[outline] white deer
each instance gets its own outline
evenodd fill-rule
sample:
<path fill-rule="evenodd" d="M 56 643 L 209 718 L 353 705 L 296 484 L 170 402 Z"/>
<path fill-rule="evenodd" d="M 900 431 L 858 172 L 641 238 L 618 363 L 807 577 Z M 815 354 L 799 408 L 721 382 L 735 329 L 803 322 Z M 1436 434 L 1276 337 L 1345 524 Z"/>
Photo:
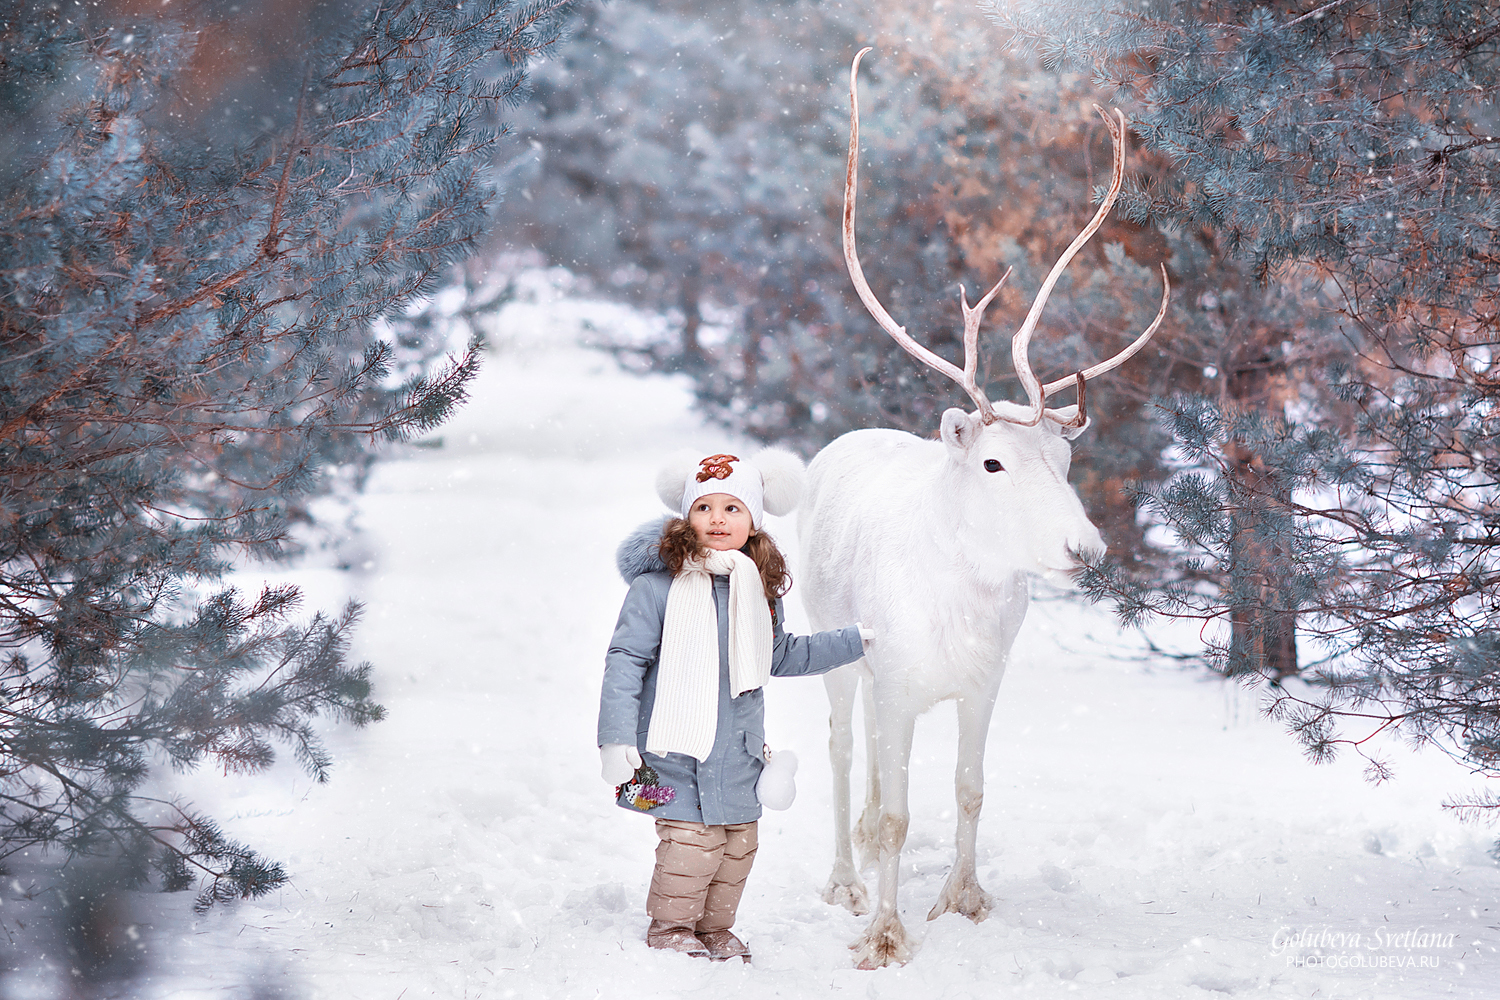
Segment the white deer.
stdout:
<path fill-rule="evenodd" d="M 1080 555 L 1102 552 L 1103 542 L 1067 480 L 1072 440 L 1087 427 L 1085 381 L 1122 363 L 1148 342 L 1165 316 L 1169 293 L 1164 266 L 1161 309 L 1147 330 L 1110 360 L 1043 386 L 1032 372 L 1027 355 L 1029 341 L 1050 293 L 1066 265 L 1100 226 L 1116 199 L 1124 174 L 1124 118 L 1105 115 L 1114 148 L 1113 179 L 1103 204 L 1049 272 L 1012 344 L 1013 362 L 1030 404 L 991 403 L 976 382 L 978 329 L 982 313 L 1010 272 L 971 309 L 960 287 L 965 356 L 962 370 L 917 343 L 884 309 L 865 281 L 857 256 L 854 232 L 858 146 L 857 71 L 866 47 L 854 58 L 850 76 L 851 126 L 843 230 L 844 255 L 855 288 L 872 316 L 908 353 L 959 383 L 977 407 L 973 414 L 954 407 L 943 414 L 939 442 L 888 429 L 856 430 L 832 442 L 811 462 L 800 524 L 805 605 L 817 630 L 857 620 L 875 630 L 866 658 L 825 675 L 831 706 L 830 752 L 834 777 L 835 863 L 824 899 L 863 914 L 870 904 L 852 857 L 849 799 L 853 704 L 863 680 L 869 781 L 865 810 L 859 824 L 863 860 L 878 859 L 878 906 L 866 933 L 854 944 L 857 966 L 871 968 L 909 960 L 914 947 L 896 911 L 899 862 L 908 827 L 908 770 L 915 718 L 943 699 L 957 701 L 958 725 L 956 862 L 929 919 L 950 911 L 983 921 L 992 904 L 975 877 L 975 838 L 983 797 L 983 755 L 997 690 L 1028 605 L 1027 573 L 1067 580 Z M 1079 390 L 1076 406 L 1046 409 L 1046 397 L 1071 385 Z"/>

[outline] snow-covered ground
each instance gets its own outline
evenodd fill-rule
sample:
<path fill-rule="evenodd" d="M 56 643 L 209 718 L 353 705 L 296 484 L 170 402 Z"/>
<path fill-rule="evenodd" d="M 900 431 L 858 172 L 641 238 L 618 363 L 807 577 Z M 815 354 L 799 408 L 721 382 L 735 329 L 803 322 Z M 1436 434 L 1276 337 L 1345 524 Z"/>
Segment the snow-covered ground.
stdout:
<path fill-rule="evenodd" d="M 819 901 L 832 860 L 825 694 L 818 680 L 775 680 L 768 691 L 768 742 L 800 751 L 799 799 L 788 813 L 768 813 L 737 929 L 756 951 L 754 964 L 715 964 L 645 949 L 643 900 L 655 841 L 648 818 L 619 811 L 599 777 L 594 732 L 602 657 L 624 589 L 611 558 L 624 532 L 659 511 L 651 483 L 660 457 L 689 442 L 715 448 L 727 440 L 692 415 L 685 381 L 624 376 L 607 356 L 579 345 L 579 329 L 641 322 L 622 310 L 560 296 L 545 274 L 534 273 L 529 294 L 506 309 L 496 351 L 464 412 L 441 431 L 442 447 L 410 448 L 381 467 L 358 505 L 360 569 L 296 571 L 311 608 L 335 609 L 349 595 L 366 604 L 357 653 L 373 662 L 388 720 L 362 731 L 330 731 L 339 762 L 332 783 L 318 788 L 289 764 L 254 779 L 191 775 L 183 789 L 236 835 L 287 863 L 293 882 L 280 894 L 193 918 L 190 894 L 144 898 L 154 959 L 129 996 L 369 998 L 941 997 L 950 1000 L 1010 995 L 1146 998 L 1236 996 L 1400 998 L 1500 996 L 1500 872 L 1485 852 L 1495 832 L 1457 824 L 1438 803 L 1472 781 L 1451 761 L 1397 751 L 1398 778 L 1378 788 L 1361 781 L 1357 759 L 1314 768 L 1277 724 L 1260 717 L 1255 696 L 1141 656 L 1139 643 L 1102 612 L 1065 599 L 1036 603 L 1012 659 L 988 744 L 986 806 L 979 833 L 979 875 L 997 903 L 988 921 L 924 920 L 952 861 L 955 724 L 950 706 L 919 721 L 913 765 L 912 824 L 903 864 L 902 917 L 923 943 L 907 967 L 856 972 L 846 949 L 865 921 Z M 11 997 L 63 995 L 55 981 L 34 971 L 0 982 Z M 772 529 L 794 551 L 794 525 Z"/>

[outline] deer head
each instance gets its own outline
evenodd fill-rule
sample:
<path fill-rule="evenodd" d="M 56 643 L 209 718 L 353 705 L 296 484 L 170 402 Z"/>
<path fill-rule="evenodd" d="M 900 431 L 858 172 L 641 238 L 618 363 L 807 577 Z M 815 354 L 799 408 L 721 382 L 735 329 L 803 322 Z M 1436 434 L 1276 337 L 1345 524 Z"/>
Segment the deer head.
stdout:
<path fill-rule="evenodd" d="M 1113 118 L 1096 107 L 1110 131 L 1114 155 L 1110 188 L 1099 209 L 1050 269 L 1012 343 L 1012 360 L 1029 404 L 992 403 L 977 384 L 978 332 L 983 312 L 1009 276 L 1010 270 L 971 308 L 960 284 L 960 304 L 964 327 L 964 364 L 962 370 L 917 342 L 889 314 L 866 283 L 857 255 L 854 226 L 858 175 L 858 66 L 868 47 L 856 54 L 850 70 L 851 129 L 843 222 L 843 246 L 847 266 L 860 299 L 882 328 L 913 357 L 959 383 L 977 407 L 973 414 L 953 408 L 944 413 L 940 435 L 947 451 L 940 494 L 950 508 L 945 515 L 963 541 L 963 550 L 972 567 L 988 573 L 1034 572 L 1062 583 L 1078 555 L 1103 551 L 1103 542 L 1066 479 L 1072 451 L 1068 443 L 1087 427 L 1086 381 L 1119 366 L 1147 344 L 1164 319 L 1170 292 L 1166 269 L 1162 267 L 1163 292 L 1160 310 L 1148 328 L 1123 350 L 1107 360 L 1043 385 L 1029 364 L 1029 344 L 1052 289 L 1069 262 L 1099 228 L 1116 200 L 1124 176 L 1124 117 L 1118 110 Z M 1047 397 L 1069 386 L 1077 387 L 1077 404 L 1061 408 L 1047 408 Z"/>

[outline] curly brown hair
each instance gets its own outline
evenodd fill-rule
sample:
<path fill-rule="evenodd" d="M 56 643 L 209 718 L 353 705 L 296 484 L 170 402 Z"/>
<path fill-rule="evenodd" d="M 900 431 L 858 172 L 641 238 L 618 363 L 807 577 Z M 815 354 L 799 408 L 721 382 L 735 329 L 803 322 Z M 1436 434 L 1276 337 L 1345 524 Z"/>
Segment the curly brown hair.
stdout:
<path fill-rule="evenodd" d="M 784 557 L 770 536 L 763 531 L 756 531 L 740 550 L 752 559 L 759 570 L 767 600 L 773 600 L 782 596 L 790 589 L 792 582 Z M 672 518 L 664 525 L 658 547 L 659 555 L 669 571 L 675 576 L 688 558 L 703 556 L 705 551 L 690 523 L 683 518 Z"/>

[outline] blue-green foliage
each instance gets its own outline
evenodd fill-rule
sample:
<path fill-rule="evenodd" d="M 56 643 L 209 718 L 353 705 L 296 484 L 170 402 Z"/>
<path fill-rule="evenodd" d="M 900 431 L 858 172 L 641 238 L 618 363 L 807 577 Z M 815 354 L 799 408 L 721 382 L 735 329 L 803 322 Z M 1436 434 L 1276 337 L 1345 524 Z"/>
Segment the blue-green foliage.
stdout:
<path fill-rule="evenodd" d="M 1494 105 L 1497 11 L 1481 2 L 1367 2 L 1317 9 L 1318 5 L 1236 2 L 1189 4 L 1153 0 L 1144 4 L 1056 3 L 1012 6 L 1000 17 L 1055 65 L 1085 65 L 1138 109 L 1131 122 L 1147 146 L 1171 156 L 1175 166 L 1171 189 L 1133 196 L 1132 211 L 1221 230 L 1266 275 L 1286 263 L 1313 260 L 1335 265 L 1354 286 L 1358 311 L 1374 320 L 1389 312 L 1434 337 L 1444 326 L 1434 316 L 1408 314 L 1425 307 L 1463 308 L 1481 302 L 1497 288 L 1491 259 L 1500 227 L 1500 209 L 1492 185 L 1500 112 Z M 1403 262 L 1423 262 L 1421 274 L 1402 270 Z"/>
<path fill-rule="evenodd" d="M 283 556 L 310 497 L 363 477 L 375 440 L 403 438 L 439 424 L 460 400 L 477 363 L 474 348 L 439 365 L 407 313 L 474 246 L 496 194 L 485 171 L 503 131 L 498 113 L 518 100 L 524 61 L 554 42 L 567 0 L 406 1 L 350 13 L 343 30 L 311 39 L 289 58 L 254 129 L 207 119 L 221 108 L 196 96 L 189 66 L 195 34 L 185 22 L 114 23 L 87 9 L 70 21 L 50 5 L 9 3 L 0 15 L 0 92 L 14 98 L 0 124 L 12 136 L 52 135 L 56 142 L 20 145 L 0 197 L 0 646 L 0 856 L 39 843 L 77 854 L 151 855 L 168 889 L 204 882 L 200 903 L 272 890 L 286 874 L 186 808 L 136 797 L 154 762 L 252 771 L 268 766 L 281 742 L 318 781 L 326 780 L 330 761 L 311 724 L 319 716 L 363 724 L 382 715 L 371 697 L 369 664 L 349 664 L 346 651 L 358 608 L 296 624 L 299 593 L 281 586 L 252 597 L 214 587 L 235 561 Z"/>
<path fill-rule="evenodd" d="M 1085 64 L 1134 105 L 1133 128 L 1174 163 L 1168 183 L 1131 194 L 1134 214 L 1215 230 L 1270 284 L 1311 266 L 1337 291 L 1332 315 L 1348 356 L 1304 382 L 1297 403 L 1272 416 L 1250 415 L 1218 398 L 1171 396 L 1159 400 L 1184 464 L 1178 478 L 1140 492 L 1144 511 L 1172 532 L 1181 556 L 1167 577 L 1134 576 L 1101 565 L 1088 584 L 1096 597 L 1114 597 L 1129 622 L 1152 612 L 1209 619 L 1261 612 L 1290 615 L 1322 659 L 1304 677 L 1315 685 L 1278 691 L 1274 703 L 1316 757 L 1384 725 L 1457 748 L 1467 765 L 1492 776 L 1500 772 L 1500 607 L 1495 596 L 1500 579 L 1500 447 L 1494 355 L 1500 287 L 1500 9 L 1480 2 L 1172 3 L 1057 4 L 996 8 L 997 15 L 1055 64 Z M 1268 533 L 1279 569 L 1272 581 L 1234 574 L 1235 542 L 1249 524 Z M 1258 672 L 1255 658 L 1226 649 L 1216 653 L 1230 673 Z M 1474 815 L 1500 806 L 1493 794 L 1460 803 Z"/>

